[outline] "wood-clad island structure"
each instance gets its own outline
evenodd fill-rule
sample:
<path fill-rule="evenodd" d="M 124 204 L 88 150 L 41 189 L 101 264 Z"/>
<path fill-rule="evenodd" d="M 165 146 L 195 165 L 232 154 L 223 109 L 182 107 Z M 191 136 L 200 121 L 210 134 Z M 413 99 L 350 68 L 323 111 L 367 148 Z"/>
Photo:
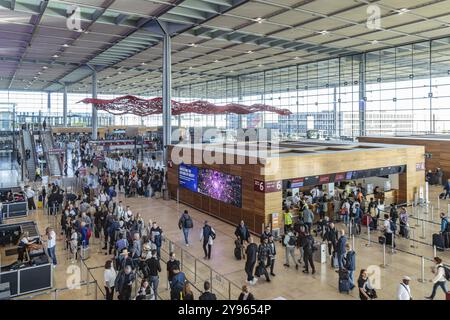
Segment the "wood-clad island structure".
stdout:
<path fill-rule="evenodd" d="M 399 186 L 395 201 L 399 203 L 413 200 L 415 194 L 424 183 L 425 173 L 421 166 L 424 161 L 424 147 L 365 143 L 356 144 L 315 142 L 303 141 L 273 143 L 267 142 L 240 142 L 232 144 L 179 144 L 169 146 L 168 186 L 170 195 L 173 199 L 177 199 L 177 191 L 181 202 L 235 225 L 244 220 L 251 230 L 257 233 L 262 232 L 262 225 L 270 223 L 272 213 L 282 214 L 283 186 L 292 183 L 299 183 L 303 186 L 310 186 L 368 177 L 392 174 L 399 174 Z M 213 193 L 215 187 L 232 194 L 234 198 L 240 197 L 239 201 L 231 201 L 229 197 Z M 185 170 L 195 179 L 186 183 Z M 206 182 L 205 174 L 210 179 L 219 181 Z M 182 177 L 180 182 L 180 165 L 182 169 Z"/>

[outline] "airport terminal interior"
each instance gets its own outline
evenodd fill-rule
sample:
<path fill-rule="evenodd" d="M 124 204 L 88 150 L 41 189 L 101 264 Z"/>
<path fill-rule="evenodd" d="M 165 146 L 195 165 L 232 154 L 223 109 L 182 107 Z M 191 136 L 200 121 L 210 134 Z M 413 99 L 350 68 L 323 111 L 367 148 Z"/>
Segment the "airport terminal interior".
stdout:
<path fill-rule="evenodd" d="M 0 300 L 450 300 L 450 221 L 450 0 L 0 0 Z"/>

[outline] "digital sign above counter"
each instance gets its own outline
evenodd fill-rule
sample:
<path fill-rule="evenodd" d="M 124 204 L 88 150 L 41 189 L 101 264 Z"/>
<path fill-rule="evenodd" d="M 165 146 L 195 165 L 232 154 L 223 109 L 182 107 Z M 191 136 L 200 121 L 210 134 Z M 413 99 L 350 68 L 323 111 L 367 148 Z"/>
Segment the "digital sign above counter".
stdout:
<path fill-rule="evenodd" d="M 189 190 L 238 207 L 242 207 L 242 184 L 241 177 L 232 175 L 209 169 L 200 168 L 190 165 L 180 164 L 179 169 L 179 186 Z"/>
<path fill-rule="evenodd" d="M 319 185 L 335 182 L 338 182 L 364 178 L 386 176 L 391 174 L 395 174 L 404 173 L 406 170 L 406 165 L 401 165 L 399 166 L 395 166 L 378 168 L 363 170 L 345 172 L 316 176 L 311 176 L 291 179 L 283 181 L 283 186 L 288 189 Z"/>

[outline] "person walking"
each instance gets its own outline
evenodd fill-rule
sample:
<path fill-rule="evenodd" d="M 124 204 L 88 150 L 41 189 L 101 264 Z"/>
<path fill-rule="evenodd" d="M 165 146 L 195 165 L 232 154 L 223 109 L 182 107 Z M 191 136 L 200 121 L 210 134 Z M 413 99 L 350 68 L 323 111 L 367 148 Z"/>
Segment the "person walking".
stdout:
<path fill-rule="evenodd" d="M 290 267 L 289 262 L 289 256 L 291 256 L 295 265 L 295 267 L 298 271 L 298 264 L 295 258 L 295 250 L 297 241 L 297 237 L 294 234 L 293 230 L 291 229 L 290 229 L 284 239 L 284 244 L 286 247 L 286 258 L 284 266 L 286 267 Z"/>
<path fill-rule="evenodd" d="M 286 208 L 283 216 L 284 218 L 284 231 L 286 235 L 291 228 L 293 223 L 292 219 L 292 215 L 289 209 L 290 208 Z"/>
<path fill-rule="evenodd" d="M 170 252 L 169 254 L 169 258 L 166 264 L 167 275 L 168 283 L 168 287 L 172 286 L 171 285 L 172 280 L 175 274 L 175 269 L 180 270 L 180 261 L 175 258 L 175 254 L 174 252 Z"/>
<path fill-rule="evenodd" d="M 314 239 L 313 237 L 308 230 L 305 230 L 305 234 L 306 236 L 303 242 L 303 248 L 304 268 L 303 273 L 309 274 L 309 265 L 311 266 L 312 274 L 315 274 L 315 268 L 313 260 L 314 243 Z"/>
<path fill-rule="evenodd" d="M 269 254 L 268 239 L 266 238 L 267 239 L 263 239 L 258 247 L 258 252 L 257 256 L 258 260 L 258 264 L 257 269 L 256 276 L 259 277 L 264 274 L 265 277 L 267 282 L 271 281 L 268 273 L 266 265 Z"/>
<path fill-rule="evenodd" d="M 200 242 L 204 241 L 203 242 L 203 247 L 204 255 L 205 253 L 204 259 L 211 259 L 211 253 L 213 242 L 216 237 L 216 234 L 214 230 L 208 223 L 208 221 L 205 221 L 203 228 L 201 229 L 200 238 Z"/>
<path fill-rule="evenodd" d="M 107 260 L 105 264 L 104 277 L 105 297 L 106 300 L 113 300 L 114 293 L 114 289 L 115 281 L 117 274 L 113 267 L 112 260 Z"/>
<path fill-rule="evenodd" d="M 274 271 L 275 260 L 276 254 L 276 248 L 274 240 L 273 235 L 270 235 L 268 239 L 268 246 L 269 252 L 267 262 L 267 266 L 265 267 L 270 267 L 270 274 L 271 276 L 275 276 Z"/>
<path fill-rule="evenodd" d="M 441 258 L 437 257 L 433 259 L 436 266 L 431 269 L 432 273 L 436 275 L 435 276 L 432 281 L 433 282 L 433 286 L 431 295 L 427 297 L 424 298 L 428 300 L 432 300 L 435 298 L 436 292 L 438 287 L 442 287 L 441 288 L 444 292 L 446 295 L 448 292 L 447 281 L 450 280 L 450 271 L 448 268 L 444 266 Z"/>
<path fill-rule="evenodd" d="M 345 268 L 348 272 L 349 276 L 350 288 L 350 290 L 353 290 L 355 286 L 354 274 L 356 267 L 356 254 L 354 250 L 353 251 L 349 243 L 346 243 L 345 249 L 346 247 L 345 264 Z"/>
<path fill-rule="evenodd" d="M 235 235 L 240 242 L 241 245 L 244 245 L 244 241 L 248 243 L 248 238 L 250 237 L 250 233 L 247 226 L 245 224 L 243 220 L 241 220 L 240 224 L 236 227 L 235 234 Z"/>
<path fill-rule="evenodd" d="M 403 276 L 402 281 L 399 285 L 397 291 L 397 300 L 413 300 L 412 298 L 411 291 L 409 285 L 411 278 L 408 276 Z"/>
<path fill-rule="evenodd" d="M 151 254 L 151 258 L 146 261 L 148 268 L 148 277 L 149 283 L 152 288 L 154 292 L 155 298 L 156 301 L 157 299 L 158 288 L 159 282 L 159 272 L 161 272 L 161 269 L 160 262 L 157 256 L 157 251 L 152 249 Z"/>
<path fill-rule="evenodd" d="M 118 298 L 120 300 L 129 300 L 131 299 L 132 287 L 133 283 L 135 280 L 135 276 L 132 270 L 131 266 L 127 265 L 119 274 L 116 279 L 115 286 L 115 287 L 119 293 Z"/>
<path fill-rule="evenodd" d="M 211 286 L 209 281 L 205 281 L 204 284 L 204 289 L 205 291 L 199 296 L 199 300 L 217 300 L 217 298 L 215 294 L 211 292 L 210 293 Z"/>
<path fill-rule="evenodd" d="M 34 199 L 35 195 L 35 193 L 30 186 L 27 186 L 24 193 L 27 199 L 28 206 L 28 210 L 36 210 L 36 207 Z"/>
<path fill-rule="evenodd" d="M 189 214 L 187 210 L 184 210 L 183 214 L 182 215 L 179 220 L 178 225 L 180 229 L 182 229 L 186 246 L 189 246 L 189 235 L 190 231 L 193 227 L 193 221 Z"/>
<path fill-rule="evenodd" d="M 312 226 L 314 218 L 314 214 L 313 213 L 309 208 L 310 207 L 305 207 L 305 209 L 303 211 L 303 215 L 304 223 L 306 227 L 306 231 L 310 233 L 311 231 Z"/>
<path fill-rule="evenodd" d="M 55 268 L 57 264 L 56 253 L 56 233 L 53 228 L 49 227 L 46 228 L 47 244 L 47 250 L 48 256 L 52 259 L 52 263 L 54 269 Z"/>
<path fill-rule="evenodd" d="M 242 290 L 238 298 L 239 301 L 250 300 L 256 300 L 251 292 L 249 292 L 247 285 L 243 285 Z"/>
<path fill-rule="evenodd" d="M 346 253 L 346 247 L 347 239 L 345 235 L 345 231 L 346 230 L 342 229 L 340 231 L 340 236 L 337 243 L 337 254 L 339 271 L 343 269 L 344 265 L 344 260 Z"/>
<path fill-rule="evenodd" d="M 332 268 L 336 268 L 337 267 L 334 262 L 334 257 L 337 257 L 337 252 L 338 232 L 333 222 L 331 222 L 325 232 L 323 236 L 323 240 L 327 242 L 328 246 L 328 251 L 331 263 Z"/>
<path fill-rule="evenodd" d="M 258 247 L 257 246 L 253 241 L 253 237 L 251 235 L 248 240 L 249 240 L 249 244 L 247 245 L 246 252 L 246 258 L 245 271 L 247 275 L 247 282 L 252 285 L 256 283 L 258 279 L 253 276 L 253 273 L 257 258 Z"/>
<path fill-rule="evenodd" d="M 175 266 L 173 270 L 173 275 L 172 279 L 170 283 L 170 292 L 171 300 L 181 300 L 182 298 L 182 293 L 185 285 L 186 279 L 186 277 L 184 273 L 180 271 L 178 266 Z"/>

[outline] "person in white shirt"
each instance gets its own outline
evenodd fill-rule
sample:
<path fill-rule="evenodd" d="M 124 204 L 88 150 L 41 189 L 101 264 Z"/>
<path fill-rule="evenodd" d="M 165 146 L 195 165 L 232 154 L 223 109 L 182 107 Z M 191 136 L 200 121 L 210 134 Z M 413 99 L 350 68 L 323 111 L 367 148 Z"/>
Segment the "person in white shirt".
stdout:
<path fill-rule="evenodd" d="M 412 300 L 411 289 L 410 291 L 409 283 L 411 279 L 410 277 L 406 276 L 405 275 L 402 279 L 402 282 L 399 284 L 397 292 L 397 300 Z"/>
<path fill-rule="evenodd" d="M 300 200 L 299 193 L 296 193 L 294 197 L 292 199 L 293 204 L 296 205 L 298 204 Z"/>
<path fill-rule="evenodd" d="M 56 234 L 53 228 L 49 227 L 46 228 L 47 242 L 47 250 L 48 256 L 52 259 L 53 267 L 56 267 L 57 263 L 56 254 Z"/>
<path fill-rule="evenodd" d="M 36 206 L 34 200 L 35 193 L 28 185 L 25 190 L 25 195 L 27 199 L 28 205 L 28 210 L 36 210 Z"/>
<path fill-rule="evenodd" d="M 115 210 L 115 214 L 116 216 L 119 220 L 123 217 L 124 213 L 124 209 L 122 205 L 122 201 L 119 201 L 119 203 L 116 208 Z"/>
<path fill-rule="evenodd" d="M 115 281 L 117 274 L 114 268 L 111 260 L 107 260 L 105 264 L 104 277 L 104 286 L 106 291 L 105 296 L 106 300 L 113 300 L 114 292 Z"/>
<path fill-rule="evenodd" d="M 444 293 L 448 293 L 447 281 L 445 273 L 445 268 L 442 261 L 439 257 L 435 257 L 434 260 L 435 265 L 436 263 L 436 267 L 432 268 L 432 273 L 436 274 L 432 281 L 434 283 L 432 291 L 432 293 L 429 297 L 425 297 L 425 299 L 429 300 L 433 300 L 436 294 L 437 288 L 441 287 L 444 292 Z"/>

